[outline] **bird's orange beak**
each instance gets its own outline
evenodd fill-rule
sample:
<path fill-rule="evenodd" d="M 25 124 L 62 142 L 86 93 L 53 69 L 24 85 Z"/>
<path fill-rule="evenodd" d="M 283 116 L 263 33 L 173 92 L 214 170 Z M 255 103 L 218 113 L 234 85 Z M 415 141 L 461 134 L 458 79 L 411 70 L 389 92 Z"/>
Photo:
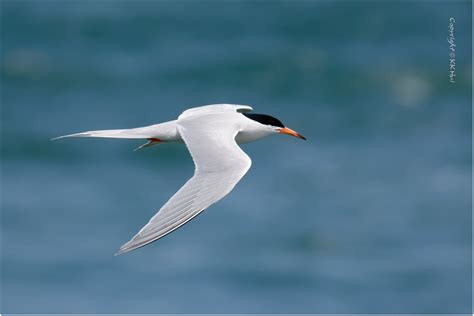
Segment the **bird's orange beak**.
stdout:
<path fill-rule="evenodd" d="M 287 127 L 283 127 L 285 128 L 279 128 L 278 131 L 280 133 L 285 134 L 306 140 L 306 138 L 302 136 L 302 135 L 295 131 Z"/>

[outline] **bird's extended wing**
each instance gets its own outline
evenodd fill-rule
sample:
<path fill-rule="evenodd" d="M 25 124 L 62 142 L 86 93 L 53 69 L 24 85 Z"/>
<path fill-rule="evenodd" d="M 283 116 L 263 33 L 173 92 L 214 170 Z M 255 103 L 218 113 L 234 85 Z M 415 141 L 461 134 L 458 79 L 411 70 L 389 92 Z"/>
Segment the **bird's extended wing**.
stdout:
<path fill-rule="evenodd" d="M 130 241 L 121 246 L 117 254 L 121 254 L 138 248 L 157 240 L 188 222 L 209 206 L 220 200 L 230 192 L 251 166 L 251 160 L 235 142 L 235 137 L 238 132 L 238 128 L 228 114 L 218 114 L 178 120 L 178 129 L 192 156 L 195 166 L 195 172 L 192 178 L 185 183 L 170 199 Z"/>

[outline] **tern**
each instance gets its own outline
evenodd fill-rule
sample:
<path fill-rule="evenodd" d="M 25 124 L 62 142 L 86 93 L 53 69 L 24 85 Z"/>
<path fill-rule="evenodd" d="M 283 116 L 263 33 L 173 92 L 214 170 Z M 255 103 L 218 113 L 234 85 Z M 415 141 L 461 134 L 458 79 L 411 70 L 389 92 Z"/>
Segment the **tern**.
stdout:
<path fill-rule="evenodd" d="M 237 144 L 252 142 L 261 138 L 277 133 L 289 135 L 306 140 L 303 136 L 291 129 L 284 126 L 282 122 L 274 117 L 268 115 L 251 113 L 252 107 L 245 105 L 223 104 L 215 104 L 187 109 L 175 120 L 139 128 L 89 131 L 57 137 L 56 139 L 70 137 L 93 137 L 135 139 L 147 139 L 146 143 L 136 149 L 141 149 L 154 145 L 170 142 L 180 142 L 186 145 L 191 155 L 195 165 L 194 175 L 178 190 L 131 240 L 121 246 L 116 255 L 122 254 L 139 248 L 155 241 L 172 232 L 187 223 L 203 211 L 226 196 L 247 172 L 251 165 L 251 159 Z"/>

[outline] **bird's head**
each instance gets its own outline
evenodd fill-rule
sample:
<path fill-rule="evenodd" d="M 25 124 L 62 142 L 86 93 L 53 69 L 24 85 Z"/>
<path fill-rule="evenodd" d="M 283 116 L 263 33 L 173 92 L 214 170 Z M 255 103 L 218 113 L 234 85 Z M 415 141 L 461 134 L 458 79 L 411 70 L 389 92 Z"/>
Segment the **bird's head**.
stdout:
<path fill-rule="evenodd" d="M 269 115 L 261 114 L 245 113 L 241 113 L 245 116 L 250 119 L 259 123 L 268 129 L 276 133 L 285 134 L 305 140 L 307 139 L 297 132 L 287 127 L 278 119 Z"/>

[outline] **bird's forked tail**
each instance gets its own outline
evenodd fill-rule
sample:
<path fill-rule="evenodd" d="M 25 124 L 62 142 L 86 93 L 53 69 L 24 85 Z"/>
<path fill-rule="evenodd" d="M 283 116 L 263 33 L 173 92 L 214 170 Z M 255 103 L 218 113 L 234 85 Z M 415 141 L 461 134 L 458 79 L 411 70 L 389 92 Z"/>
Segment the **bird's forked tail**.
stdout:
<path fill-rule="evenodd" d="M 89 137 L 110 138 L 133 139 L 144 139 L 148 140 L 148 142 L 136 148 L 135 151 L 158 144 L 164 142 L 160 139 L 154 136 L 149 126 L 144 128 L 122 129 L 106 130 L 102 130 L 90 131 L 72 134 L 57 137 L 50 140 L 55 140 L 63 138 L 74 137 Z"/>

